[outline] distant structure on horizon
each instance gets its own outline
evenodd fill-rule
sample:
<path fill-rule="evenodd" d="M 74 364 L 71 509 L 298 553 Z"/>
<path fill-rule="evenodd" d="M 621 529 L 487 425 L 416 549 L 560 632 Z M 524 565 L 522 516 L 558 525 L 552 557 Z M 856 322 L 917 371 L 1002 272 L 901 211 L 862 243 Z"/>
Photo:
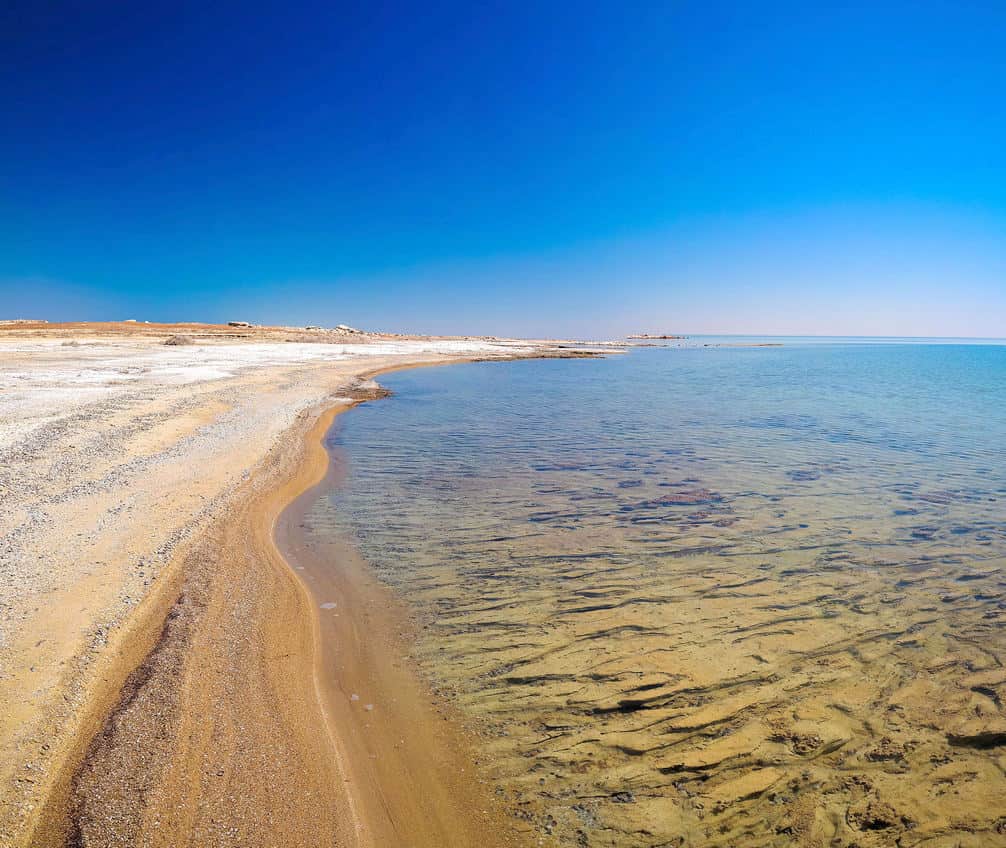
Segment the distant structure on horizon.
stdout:
<path fill-rule="evenodd" d="M 649 339 L 672 340 L 674 339 L 681 340 L 689 338 L 683 335 L 663 334 L 648 334 L 645 333 L 641 334 L 637 334 L 629 335 L 625 338 L 632 339 Z"/>

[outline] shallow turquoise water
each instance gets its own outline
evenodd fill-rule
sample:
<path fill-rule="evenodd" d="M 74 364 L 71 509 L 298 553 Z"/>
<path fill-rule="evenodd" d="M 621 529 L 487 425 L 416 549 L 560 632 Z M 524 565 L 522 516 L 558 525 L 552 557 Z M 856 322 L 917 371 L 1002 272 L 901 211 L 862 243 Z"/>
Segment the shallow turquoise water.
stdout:
<path fill-rule="evenodd" d="M 973 810 L 956 799 L 955 815 L 989 844 L 1002 836 L 989 805 L 1006 790 L 997 756 L 1006 688 L 1003 612 L 1006 607 L 1006 471 L 1000 455 L 1006 434 L 1006 346 L 785 339 L 782 347 L 647 347 L 603 360 L 555 360 L 473 364 L 400 372 L 381 379 L 395 395 L 342 416 L 331 440 L 349 467 L 347 482 L 312 510 L 312 533 L 350 533 L 382 579 L 402 591 L 427 629 L 415 656 L 435 686 L 454 697 L 485 738 L 502 795 L 542 838 L 587 845 L 784 844 L 803 803 L 834 812 L 812 825 L 834 844 L 889 844 L 898 831 L 954 840 L 959 832 L 942 811 L 943 787 L 969 781 Z M 856 828 L 867 801 L 898 810 L 889 826 Z M 756 781 L 759 791 L 732 804 L 739 774 Z M 964 777 L 943 775 L 955 763 Z"/>

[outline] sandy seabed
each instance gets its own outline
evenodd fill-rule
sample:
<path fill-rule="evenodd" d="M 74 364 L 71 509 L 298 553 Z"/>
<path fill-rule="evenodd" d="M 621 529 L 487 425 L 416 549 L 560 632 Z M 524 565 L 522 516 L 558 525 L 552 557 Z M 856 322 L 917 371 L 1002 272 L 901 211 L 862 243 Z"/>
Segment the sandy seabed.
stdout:
<path fill-rule="evenodd" d="M 952 848 L 1006 845 L 1006 772 L 1003 479 L 996 458 L 998 422 L 955 396 L 972 427 L 950 428 L 940 416 L 922 417 L 917 428 L 899 429 L 886 414 L 858 417 L 858 427 L 813 404 L 786 420 L 772 416 L 790 400 L 722 408 L 714 402 L 750 386 L 740 358 L 698 353 L 693 360 L 670 351 L 626 363 L 530 363 L 427 371 L 395 382 L 402 396 L 346 415 L 333 446 L 351 472 L 350 483 L 318 496 L 302 531 L 317 542 L 350 535 L 381 579 L 407 600 L 419 636 L 409 647 L 414 662 L 479 736 L 483 767 L 508 809 L 533 827 L 542 845 L 598 848 L 846 846 Z M 689 394 L 689 383 L 718 372 L 725 389 Z M 809 350 L 787 358 L 801 368 L 815 357 Z M 759 378 L 774 369 L 756 354 Z"/>

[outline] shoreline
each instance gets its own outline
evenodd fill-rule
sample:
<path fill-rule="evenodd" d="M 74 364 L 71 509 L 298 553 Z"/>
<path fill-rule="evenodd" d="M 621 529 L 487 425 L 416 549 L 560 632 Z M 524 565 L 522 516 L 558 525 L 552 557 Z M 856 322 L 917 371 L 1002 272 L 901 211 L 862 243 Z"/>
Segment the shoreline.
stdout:
<path fill-rule="evenodd" d="M 137 616 L 136 633 L 124 628 L 118 641 L 137 645 L 106 673 L 122 679 L 121 687 L 110 681 L 104 692 L 114 692 L 113 701 L 88 699 L 100 719 L 95 733 L 74 740 L 76 757 L 68 758 L 25 845 L 127 844 L 182 845 L 213 841 L 233 830 L 233 824 L 199 835 L 192 802 L 200 800 L 207 776 L 235 778 L 226 754 L 235 755 L 239 747 L 266 748 L 272 741 L 252 722 L 246 726 L 233 696 L 239 686 L 244 694 L 264 693 L 269 706 L 296 719 L 286 734 L 285 755 L 296 757 L 311 777 L 302 781 L 334 787 L 335 779 L 325 780 L 325 763 L 311 762 L 308 723 L 310 686 L 284 669 L 287 693 L 302 698 L 298 704 L 286 702 L 270 666 L 268 646 L 281 655 L 302 655 L 310 649 L 311 612 L 301 585 L 271 543 L 274 518 L 305 487 L 313 486 L 316 467 L 303 461 L 310 436 L 325 413 L 319 410 L 300 417 L 277 454 L 267 458 L 266 467 L 256 469 L 228 509 L 208 527 L 190 552 L 177 562 L 156 602 Z M 282 625 L 263 628 L 265 615 L 260 613 L 248 667 L 230 667 L 231 678 L 208 687 L 198 676 L 199 666 L 226 674 L 225 663 L 238 657 L 222 655 L 234 639 L 233 625 L 241 623 L 227 620 L 227 581 L 264 579 L 249 591 Z M 276 775 L 261 774 L 245 791 L 242 801 L 268 805 Z M 224 551 L 244 534 L 250 543 L 245 556 L 213 558 L 213 550 Z M 341 837 L 340 825 L 330 814 L 319 828 Z M 204 769 L 202 761 L 212 745 L 219 767 Z M 215 802 L 227 811 L 226 797 L 216 793 Z M 234 677 L 245 676 L 256 683 L 242 686 Z M 260 845 L 276 835 L 260 833 Z M 333 796 L 326 808 L 336 806 L 341 799 Z M 142 659 L 130 668 L 129 659 L 138 655 Z M 297 777 L 287 774 L 287 786 Z M 145 832 L 153 825 L 157 834 Z"/>
<path fill-rule="evenodd" d="M 319 638 L 318 612 L 305 585 L 277 549 L 272 529 L 286 507 L 326 478 L 330 459 L 322 441 L 336 415 L 361 401 L 340 396 L 298 413 L 294 424 L 205 527 L 172 558 L 125 621 L 112 630 L 91 668 L 83 707 L 72 714 L 77 726 L 53 742 L 45 781 L 33 786 L 41 803 L 29 807 L 17 845 L 134 844 L 154 845 L 209 844 L 241 832 L 242 844 L 304 845 L 325 843 L 378 845 L 369 840 L 341 775 L 347 766 L 319 751 L 317 728 L 321 709 L 316 668 L 299 661 L 276 662 L 269 649 L 287 659 L 316 654 Z M 401 368 L 474 361 L 484 357 L 473 355 L 381 364 L 353 370 L 356 381 Z M 254 625 L 237 624 L 230 612 L 236 604 L 246 608 Z M 259 699 L 239 704 L 238 692 L 256 690 Z M 243 588 L 236 598 L 221 589 L 228 583 Z M 280 757 L 258 757 L 254 751 L 280 751 Z M 567 351 L 541 350 L 542 356 L 567 356 Z M 234 634 L 248 629 L 244 648 Z M 496 359 L 526 358 L 515 351 Z M 345 390 L 333 385 L 332 399 Z M 245 545 L 244 556 L 231 550 Z"/>
<path fill-rule="evenodd" d="M 315 636 L 315 687 L 341 767 L 351 808 L 359 811 L 358 846 L 408 845 L 412 848 L 439 848 L 446 845 L 510 848 L 532 844 L 529 831 L 519 829 L 513 818 L 507 815 L 479 775 L 475 741 L 452 706 L 434 696 L 407 653 L 415 628 L 405 602 L 383 583 L 350 541 L 329 536 L 321 543 L 309 541 L 303 531 L 305 517 L 314 501 L 344 481 L 344 467 L 326 446 L 327 437 L 338 424 L 338 416 L 371 399 L 366 398 L 326 414 L 310 437 L 316 444 L 325 474 L 288 505 L 276 521 L 274 537 L 280 552 L 311 598 L 311 615 Z M 366 376 L 370 379 L 403 368 L 393 367 Z"/>

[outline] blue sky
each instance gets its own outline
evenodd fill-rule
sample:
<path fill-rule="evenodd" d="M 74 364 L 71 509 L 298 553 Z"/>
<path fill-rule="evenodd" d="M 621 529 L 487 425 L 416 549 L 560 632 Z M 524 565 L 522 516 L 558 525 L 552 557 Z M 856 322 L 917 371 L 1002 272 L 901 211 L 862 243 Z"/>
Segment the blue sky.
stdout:
<path fill-rule="evenodd" d="M 0 77 L 0 313 L 60 319 L 245 320 L 282 323 L 345 323 L 394 330 L 607 336 L 642 331 L 1006 336 L 1006 6 L 989 3 L 849 3 L 829 9 L 803 3 L 360 4 L 320 3 L 42 3 L 13 0 L 0 11 L 0 44 L 9 72 Z"/>

